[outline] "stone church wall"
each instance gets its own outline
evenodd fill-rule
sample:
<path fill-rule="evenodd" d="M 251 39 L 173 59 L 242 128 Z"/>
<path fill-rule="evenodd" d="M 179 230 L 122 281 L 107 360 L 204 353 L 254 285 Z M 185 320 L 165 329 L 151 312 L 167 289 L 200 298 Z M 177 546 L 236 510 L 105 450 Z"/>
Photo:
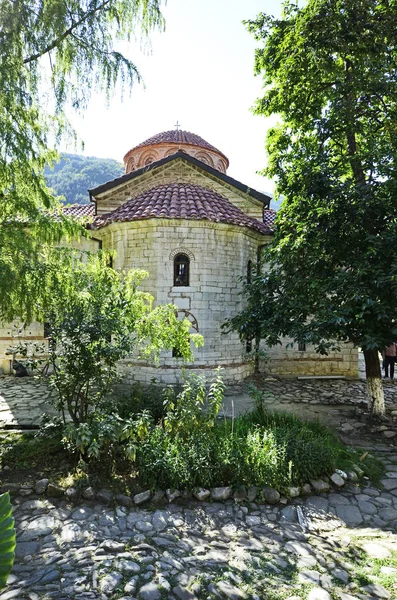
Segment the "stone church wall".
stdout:
<path fill-rule="evenodd" d="M 41 323 L 34 322 L 28 326 L 24 327 L 19 321 L 16 320 L 11 323 L 0 323 L 0 374 L 4 374 L 8 375 L 13 373 L 11 365 L 12 363 L 12 356 L 8 352 L 10 348 L 18 346 L 19 343 L 23 341 L 29 344 L 40 344 L 45 342 L 44 335 L 44 327 Z M 20 355 L 16 355 L 15 358 L 18 359 Z"/>
<path fill-rule="evenodd" d="M 244 347 L 235 333 L 226 335 L 222 333 L 221 326 L 227 318 L 236 314 L 242 307 L 242 286 L 241 277 L 246 277 L 248 260 L 256 262 L 256 249 L 264 237 L 240 227 L 204 221 L 191 222 L 181 220 L 154 219 L 145 221 L 111 224 L 103 240 L 103 248 L 114 247 L 117 252 L 115 267 L 119 269 L 138 268 L 148 270 L 150 274 L 140 287 L 154 296 L 156 304 L 174 303 L 193 323 L 198 325 L 198 332 L 204 336 L 204 348 L 194 349 L 195 361 L 186 368 L 211 375 L 216 365 L 223 367 L 226 381 L 239 381 L 252 371 L 252 364 L 248 360 Z M 161 369 L 141 363 L 138 369 L 129 367 L 130 361 L 123 361 L 121 368 L 127 377 L 148 381 L 154 377 L 161 382 L 168 383 L 180 378 L 181 361 L 172 357 L 172 352 L 163 352 L 161 359 Z M 190 258 L 190 285 L 186 287 L 173 286 L 174 257 L 178 253 L 186 253 Z"/>

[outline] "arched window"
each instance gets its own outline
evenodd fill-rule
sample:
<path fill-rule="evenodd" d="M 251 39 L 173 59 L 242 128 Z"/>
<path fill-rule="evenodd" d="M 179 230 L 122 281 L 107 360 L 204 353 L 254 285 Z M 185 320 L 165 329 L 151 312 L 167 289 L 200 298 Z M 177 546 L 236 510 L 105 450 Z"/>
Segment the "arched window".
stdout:
<path fill-rule="evenodd" d="M 247 284 L 251 284 L 252 280 L 252 267 L 253 265 L 251 260 L 249 260 L 247 264 Z"/>
<path fill-rule="evenodd" d="M 196 333 L 199 331 L 198 324 L 196 317 L 191 313 L 185 309 L 179 309 L 177 312 L 177 316 L 179 320 L 188 319 L 191 325 L 189 332 L 192 333 Z M 172 358 L 181 358 L 181 355 L 177 348 L 174 347 L 172 350 Z"/>
<path fill-rule="evenodd" d="M 152 156 L 149 156 L 144 159 L 144 166 L 146 166 L 156 161 L 156 158 Z"/>
<path fill-rule="evenodd" d="M 177 254 L 174 259 L 174 286 L 189 286 L 189 266 L 190 262 L 189 257 L 185 254 Z"/>

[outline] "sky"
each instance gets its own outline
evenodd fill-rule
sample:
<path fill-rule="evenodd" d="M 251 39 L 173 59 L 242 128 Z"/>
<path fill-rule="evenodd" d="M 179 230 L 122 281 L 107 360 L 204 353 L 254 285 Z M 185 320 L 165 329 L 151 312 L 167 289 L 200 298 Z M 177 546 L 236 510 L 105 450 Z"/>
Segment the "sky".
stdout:
<path fill-rule="evenodd" d="M 83 116 L 68 115 L 80 138 L 84 143 L 84 151 L 79 147 L 63 146 L 60 150 L 120 160 L 128 150 L 157 133 L 175 128 L 177 121 L 181 129 L 195 133 L 222 151 L 230 160 L 228 175 L 257 190 L 272 193 L 275 184 L 256 173 L 267 165 L 264 145 L 267 128 L 275 121 L 253 115 L 250 109 L 262 90 L 261 77 L 254 77 L 254 52 L 258 44 L 245 28 L 241 20 L 254 18 L 260 11 L 277 16 L 281 9 L 280 0 L 169 0 L 162 12 L 166 21 L 166 32 L 155 32 L 150 35 L 151 49 L 142 49 L 135 43 L 123 46 L 123 50 L 133 59 L 143 78 L 144 85 L 135 84 L 130 96 L 116 94 L 107 106 L 105 98 L 99 94 L 94 96 Z"/>

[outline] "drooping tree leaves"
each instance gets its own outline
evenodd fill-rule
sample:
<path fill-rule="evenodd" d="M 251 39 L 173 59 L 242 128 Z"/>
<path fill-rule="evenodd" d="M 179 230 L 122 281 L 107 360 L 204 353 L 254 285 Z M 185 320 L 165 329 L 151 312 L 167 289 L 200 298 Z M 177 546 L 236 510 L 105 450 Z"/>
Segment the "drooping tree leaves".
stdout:
<path fill-rule="evenodd" d="M 141 78 L 138 69 L 132 61 L 119 52 L 117 45 L 118 41 L 146 35 L 154 28 L 163 26 L 158 0 L 40 0 L 33 2 L 26 0 L 0 0 L 0 142 L 0 311 L 5 319 L 13 312 L 20 317 L 32 318 L 33 303 L 45 293 L 45 287 L 39 285 L 35 276 L 35 262 L 44 262 L 49 247 L 60 240 L 78 234 L 80 230 L 61 215 L 54 219 L 54 212 L 59 211 L 58 202 L 47 187 L 43 177 L 44 166 L 57 160 L 56 146 L 61 136 L 73 134 L 63 114 L 66 102 L 77 110 L 83 110 L 93 90 L 103 90 L 109 95 L 119 84 L 128 88 Z"/>

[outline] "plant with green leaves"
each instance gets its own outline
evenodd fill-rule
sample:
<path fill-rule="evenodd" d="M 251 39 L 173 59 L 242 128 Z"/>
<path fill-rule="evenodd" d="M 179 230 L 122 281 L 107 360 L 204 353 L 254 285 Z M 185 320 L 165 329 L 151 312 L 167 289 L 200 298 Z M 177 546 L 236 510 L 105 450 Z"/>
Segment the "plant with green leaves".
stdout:
<path fill-rule="evenodd" d="M 229 323 L 245 339 L 257 332 L 270 345 L 278 344 L 284 335 L 298 342 L 312 343 L 320 353 L 339 348 L 340 342 L 349 342 L 364 350 L 370 414 L 377 417 L 384 415 L 384 401 L 378 352 L 397 338 L 397 177 L 397 37 L 396 3 L 382 0 L 309 0 L 303 7 L 288 0 L 279 19 L 263 14 L 247 24 L 248 29 L 263 46 L 256 51 L 255 69 L 263 78 L 265 92 L 255 105 L 256 114 L 266 116 L 277 115 L 282 120 L 268 131 L 267 142 L 269 163 L 265 173 L 277 180 L 277 194 L 285 197 L 277 217 L 274 240 L 264 253 L 263 260 L 267 265 L 266 271 L 254 278 L 247 290 L 247 308 Z"/>
<path fill-rule="evenodd" d="M 35 314 L 37 301 L 48 297 L 45 284 L 46 266 L 60 256 L 52 253 L 53 245 L 66 238 L 83 234 L 82 229 L 62 216 L 58 202 L 47 187 L 43 176 L 44 168 L 58 159 L 56 148 L 62 136 L 75 136 L 65 117 L 65 106 L 81 111 L 85 110 L 92 91 L 104 91 L 108 96 L 116 89 L 130 88 L 135 81 L 140 81 L 140 74 L 135 64 L 117 49 L 117 43 L 136 37 L 146 37 L 152 29 L 163 28 L 163 20 L 159 8 L 159 0 L 19 0 L 0 0 L 0 21 L 2 25 L 0 39 L 0 245 L 0 312 L 3 319 L 10 320 L 15 317 L 31 319 Z"/>
<path fill-rule="evenodd" d="M 187 375 L 183 374 L 183 387 L 181 391 L 177 392 L 170 386 L 166 391 L 164 405 L 166 415 L 163 420 L 165 430 L 172 436 L 187 437 L 199 429 L 201 433 L 213 428 L 221 406 L 223 401 L 225 386 L 221 374 L 221 369 L 217 368 L 215 378 L 207 389 L 206 377 L 193 374 Z"/>
<path fill-rule="evenodd" d="M 117 378 L 117 362 L 133 353 L 136 359 L 157 360 L 162 349 L 177 348 L 180 356 L 187 360 L 193 360 L 191 342 L 198 346 L 203 344 L 202 335 L 189 333 L 190 324 L 187 319 L 179 320 L 174 305 L 160 305 L 153 308 L 153 296 L 137 289 L 147 273 L 139 270 L 120 273 L 109 267 L 107 254 L 88 255 L 84 263 L 77 251 L 73 270 L 63 272 L 52 271 L 47 283 L 52 292 L 51 305 L 46 315 L 51 327 L 51 337 L 49 341 L 48 356 L 43 359 L 48 367 L 50 383 L 56 391 L 56 405 L 65 423 L 67 414 L 75 426 L 88 422 L 95 412 L 101 409 Z"/>
<path fill-rule="evenodd" d="M 97 412 L 91 416 L 90 421 L 81 423 L 77 426 L 70 424 L 66 426 L 63 440 L 68 450 L 73 453 L 77 452 L 79 456 L 86 460 L 94 459 L 98 460 L 109 459 L 114 462 L 117 457 L 117 453 L 121 453 L 126 458 L 131 461 L 135 461 L 138 444 L 147 439 L 153 424 L 151 416 L 146 410 L 132 418 L 123 419 L 116 413 L 108 414 Z"/>
<path fill-rule="evenodd" d="M 12 507 L 10 501 L 10 497 L 8 491 L 0 496 L 0 589 L 5 587 L 14 562 L 16 541 L 16 533 L 14 527 L 14 520 L 12 516 Z"/>

